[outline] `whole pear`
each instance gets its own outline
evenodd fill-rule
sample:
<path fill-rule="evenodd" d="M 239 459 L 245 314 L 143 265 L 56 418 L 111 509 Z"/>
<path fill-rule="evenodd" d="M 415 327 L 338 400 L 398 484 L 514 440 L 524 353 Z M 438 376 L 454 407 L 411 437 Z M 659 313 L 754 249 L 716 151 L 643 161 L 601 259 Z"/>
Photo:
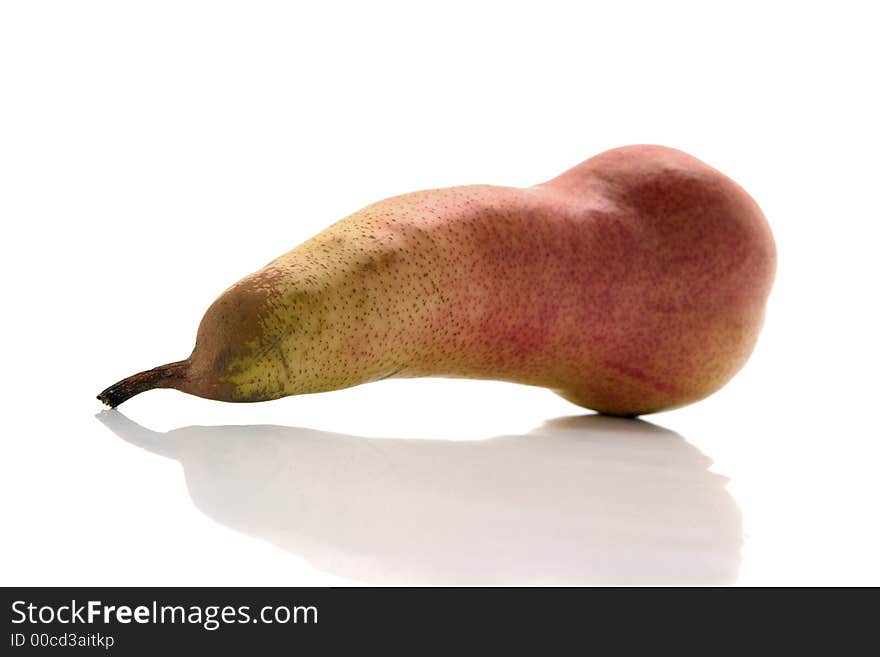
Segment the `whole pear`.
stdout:
<path fill-rule="evenodd" d="M 777 264 L 773 237 L 760 208 L 742 188 L 715 169 L 681 151 L 659 146 L 630 146 L 603 152 L 545 183 L 527 189 L 481 185 L 423 191 L 387 199 L 356 212 L 227 289 L 204 314 L 190 358 L 131 376 L 103 391 L 98 398 L 112 407 L 145 390 L 164 386 L 218 401 L 249 402 L 338 389 L 391 377 L 444 376 L 503 380 L 550 388 L 576 404 L 608 414 L 636 415 L 677 407 L 705 397 L 722 387 L 745 363 L 758 337 Z"/>

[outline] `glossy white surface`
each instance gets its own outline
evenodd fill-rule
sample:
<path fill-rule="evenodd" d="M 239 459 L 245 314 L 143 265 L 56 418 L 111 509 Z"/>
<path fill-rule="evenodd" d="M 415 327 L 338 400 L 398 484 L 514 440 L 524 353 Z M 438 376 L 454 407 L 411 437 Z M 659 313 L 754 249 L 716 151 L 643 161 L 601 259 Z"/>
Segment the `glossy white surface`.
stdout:
<path fill-rule="evenodd" d="M 5 3 L 0 9 L 0 214 L 4 224 L 3 399 L 1 584 L 183 585 L 486 584 L 880 584 L 877 396 L 878 316 L 877 92 L 873 68 L 880 51 L 863 5 L 840 3 L 832 14 L 800 5 L 793 15 L 761 3 L 742 3 L 723 16 L 701 3 L 605 7 L 547 2 L 530 7 L 446 3 L 438 12 L 371 3 L 301 10 L 288 3 L 153 3 L 139 7 L 109 3 Z M 446 380 L 388 381 L 337 392 L 238 407 L 155 390 L 103 414 L 94 394 L 124 375 L 187 355 L 204 308 L 229 284 L 353 210 L 379 198 L 416 189 L 464 183 L 534 184 L 605 148 L 636 142 L 665 143 L 692 152 L 735 178 L 760 202 L 777 237 L 779 270 L 764 333 L 751 362 L 723 391 L 696 405 L 634 422 L 590 416 L 547 391 L 502 383 Z"/>

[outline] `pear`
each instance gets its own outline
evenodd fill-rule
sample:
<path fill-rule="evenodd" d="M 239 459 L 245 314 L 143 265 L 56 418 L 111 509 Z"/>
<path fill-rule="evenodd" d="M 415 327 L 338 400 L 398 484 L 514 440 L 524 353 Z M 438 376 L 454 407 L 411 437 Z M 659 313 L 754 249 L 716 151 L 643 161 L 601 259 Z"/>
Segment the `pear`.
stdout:
<path fill-rule="evenodd" d="M 204 313 L 190 358 L 136 374 L 104 390 L 98 398 L 111 407 L 152 388 L 173 388 L 205 398 L 234 402 L 266 401 L 290 395 L 328 391 L 393 377 L 443 376 L 503 380 L 552 389 L 575 404 L 607 414 L 633 416 L 677 407 L 702 399 L 722 387 L 745 363 L 757 340 L 776 269 L 775 240 L 757 203 L 735 182 L 696 158 L 669 147 L 638 145 L 605 151 L 545 183 L 528 188 L 477 185 L 423 191 L 386 199 L 350 215 L 227 289 Z"/>

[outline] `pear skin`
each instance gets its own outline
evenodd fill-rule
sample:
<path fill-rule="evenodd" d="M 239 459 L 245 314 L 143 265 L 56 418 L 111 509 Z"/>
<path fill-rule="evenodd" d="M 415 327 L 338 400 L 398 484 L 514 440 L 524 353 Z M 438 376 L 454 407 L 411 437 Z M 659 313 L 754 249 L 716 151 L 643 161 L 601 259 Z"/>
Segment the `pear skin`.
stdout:
<path fill-rule="evenodd" d="M 601 153 L 547 182 L 527 189 L 482 185 L 423 191 L 387 199 L 356 212 L 227 289 L 208 309 L 199 327 L 194 350 L 188 359 L 133 375 L 103 391 L 97 398 L 114 407 L 144 390 L 166 387 L 218 401 L 251 402 L 344 388 L 391 377 L 441 376 L 504 380 L 552 389 L 575 404 L 612 415 L 640 415 L 696 402 L 719 389 L 743 366 L 757 341 L 776 268 L 775 242 L 761 209 L 743 189 L 720 172 L 681 151 L 659 146 L 630 146 Z"/>

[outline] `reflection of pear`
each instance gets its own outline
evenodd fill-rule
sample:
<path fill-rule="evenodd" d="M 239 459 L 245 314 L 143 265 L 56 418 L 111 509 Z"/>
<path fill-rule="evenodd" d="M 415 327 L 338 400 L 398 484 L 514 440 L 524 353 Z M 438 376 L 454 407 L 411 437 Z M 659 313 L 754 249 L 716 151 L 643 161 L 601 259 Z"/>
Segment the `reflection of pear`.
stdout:
<path fill-rule="evenodd" d="M 424 191 L 388 199 L 356 212 L 227 289 L 204 314 L 192 353 L 187 359 L 134 375 L 104 390 L 98 398 L 114 407 L 136 394 L 157 387 L 173 388 L 211 399 L 250 402 L 341 388 L 389 377 L 448 376 L 497 379 L 551 388 L 579 405 L 617 415 L 634 415 L 691 403 L 716 391 L 743 366 L 758 336 L 775 270 L 775 245 L 764 215 L 745 191 L 720 172 L 681 151 L 655 146 L 632 146 L 599 154 L 548 182 L 526 189 L 481 185 Z"/>
<path fill-rule="evenodd" d="M 737 575 L 742 534 L 739 510 L 725 489 L 725 478 L 707 471 L 711 461 L 676 434 L 645 422 L 590 416 L 554 420 L 528 434 L 471 442 L 364 438 L 281 426 L 186 427 L 163 434 L 147 431 L 116 411 L 105 411 L 98 418 L 124 440 L 183 463 L 191 499 L 201 511 L 225 525 L 269 541 L 336 574 L 374 583 L 565 584 L 710 584 L 732 582 Z"/>

